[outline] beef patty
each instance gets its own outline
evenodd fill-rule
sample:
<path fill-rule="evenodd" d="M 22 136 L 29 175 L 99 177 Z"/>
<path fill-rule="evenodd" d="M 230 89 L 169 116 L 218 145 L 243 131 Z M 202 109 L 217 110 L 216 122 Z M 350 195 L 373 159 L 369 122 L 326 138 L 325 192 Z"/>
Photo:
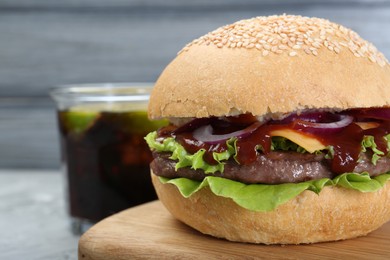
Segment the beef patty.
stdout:
<path fill-rule="evenodd" d="M 181 168 L 175 170 L 176 161 L 169 159 L 170 153 L 155 153 L 153 154 L 154 158 L 150 166 L 154 174 L 163 177 L 172 178 L 183 177 L 195 180 L 201 181 L 207 176 L 217 176 L 249 184 L 258 183 L 271 184 L 294 183 L 324 178 L 333 178 L 337 175 L 330 171 L 329 162 L 324 155 L 308 154 L 303 154 L 295 152 L 273 152 L 266 154 L 259 154 L 256 161 L 248 165 L 240 165 L 232 159 L 226 162 L 223 173 L 219 172 L 211 174 L 206 174 L 202 169 L 194 170 L 189 167 Z M 367 172 L 372 176 L 376 176 L 386 172 L 390 171 L 390 158 L 386 157 L 380 158 L 375 165 L 371 163 L 371 153 L 362 153 L 359 162 L 353 171 L 357 173 Z"/>

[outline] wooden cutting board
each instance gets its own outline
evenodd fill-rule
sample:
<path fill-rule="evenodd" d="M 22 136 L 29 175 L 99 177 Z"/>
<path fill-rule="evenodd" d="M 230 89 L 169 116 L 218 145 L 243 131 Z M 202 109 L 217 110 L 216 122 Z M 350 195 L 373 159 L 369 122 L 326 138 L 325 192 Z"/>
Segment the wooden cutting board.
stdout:
<path fill-rule="evenodd" d="M 201 234 L 173 218 L 158 200 L 126 210 L 107 218 L 90 228 L 79 240 L 79 260 L 122 259 L 232 259 L 239 258 L 252 259 L 256 258 L 265 259 L 384 259 L 390 259 L 390 222 L 365 237 L 342 241 L 307 245 L 266 246 L 231 242 Z"/>

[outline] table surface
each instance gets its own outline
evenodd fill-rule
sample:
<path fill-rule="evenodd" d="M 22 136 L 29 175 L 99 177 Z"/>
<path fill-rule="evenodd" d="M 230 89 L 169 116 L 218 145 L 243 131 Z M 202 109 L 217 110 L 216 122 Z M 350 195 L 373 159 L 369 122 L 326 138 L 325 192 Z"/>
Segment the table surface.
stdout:
<path fill-rule="evenodd" d="M 62 174 L 58 171 L 43 171 L 9 170 L 1 169 L 0 175 L 0 259 L 77 259 L 77 247 L 79 236 L 73 235 L 70 229 L 70 223 L 66 212 L 64 190 L 64 183 Z"/>

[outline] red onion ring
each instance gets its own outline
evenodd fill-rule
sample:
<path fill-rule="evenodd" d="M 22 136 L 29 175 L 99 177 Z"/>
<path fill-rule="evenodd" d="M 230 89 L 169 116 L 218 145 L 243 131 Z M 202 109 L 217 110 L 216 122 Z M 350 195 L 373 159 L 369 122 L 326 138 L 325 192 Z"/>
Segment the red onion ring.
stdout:
<path fill-rule="evenodd" d="M 353 118 L 352 116 L 344 115 L 339 115 L 339 120 L 337 121 L 326 123 L 320 123 L 309 121 L 304 120 L 302 119 L 298 119 L 293 122 L 296 124 L 305 127 L 312 128 L 331 129 L 343 128 L 353 122 Z"/>
<path fill-rule="evenodd" d="M 336 121 L 323 123 L 307 121 L 300 119 L 295 120 L 293 123 L 292 127 L 299 130 L 310 133 L 315 134 L 321 134 L 325 135 L 330 134 L 335 134 L 339 132 L 344 128 L 351 124 L 353 121 L 353 117 L 348 115 L 337 115 L 339 120 Z"/>
<path fill-rule="evenodd" d="M 292 114 L 281 120 L 273 120 L 268 123 L 275 125 L 289 125 L 293 128 L 298 129 L 305 132 L 309 132 L 315 134 L 330 134 L 335 133 L 339 131 L 353 122 L 353 116 L 346 114 L 336 114 L 329 112 L 306 112 L 308 113 L 296 114 Z"/>
<path fill-rule="evenodd" d="M 241 130 L 232 132 L 227 134 L 217 135 L 213 134 L 213 129 L 211 125 L 210 124 L 200 127 L 193 132 L 193 137 L 199 141 L 206 143 L 213 144 L 219 143 L 233 137 L 243 137 L 247 136 L 256 130 L 261 124 L 260 122 L 255 122 L 246 128 Z"/>
<path fill-rule="evenodd" d="M 289 124 L 297 120 L 301 120 L 316 123 L 329 123 L 340 120 L 339 119 L 339 115 L 328 112 L 306 112 L 308 113 L 296 114 L 292 114 L 280 120 L 274 120 L 270 121 L 270 124 L 279 124 L 283 125 L 285 124 Z"/>

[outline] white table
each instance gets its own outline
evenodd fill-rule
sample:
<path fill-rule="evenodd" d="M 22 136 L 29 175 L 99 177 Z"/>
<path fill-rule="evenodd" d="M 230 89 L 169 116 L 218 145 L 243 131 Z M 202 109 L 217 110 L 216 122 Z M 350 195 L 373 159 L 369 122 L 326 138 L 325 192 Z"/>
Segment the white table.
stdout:
<path fill-rule="evenodd" d="M 73 235 L 70 229 L 70 223 L 66 211 L 64 189 L 64 181 L 59 171 L 48 171 L 14 170 L 0 169 L 0 259 L 77 259 L 77 244 L 80 236 Z"/>

